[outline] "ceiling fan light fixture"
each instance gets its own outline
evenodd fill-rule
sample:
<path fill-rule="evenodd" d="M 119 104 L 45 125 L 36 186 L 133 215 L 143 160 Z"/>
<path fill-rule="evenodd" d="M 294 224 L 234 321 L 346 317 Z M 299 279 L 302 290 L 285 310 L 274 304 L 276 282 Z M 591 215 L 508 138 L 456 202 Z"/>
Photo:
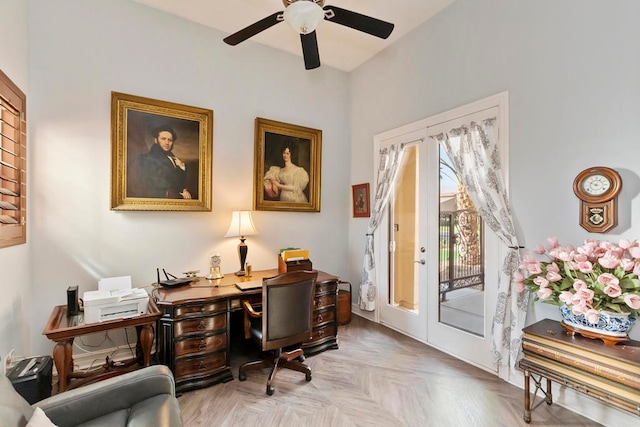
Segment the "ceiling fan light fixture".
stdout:
<path fill-rule="evenodd" d="M 294 30 L 301 34 L 307 34 L 313 32 L 324 18 L 325 14 L 324 10 L 315 2 L 310 0 L 298 0 L 286 7 L 284 11 L 284 19 Z"/>

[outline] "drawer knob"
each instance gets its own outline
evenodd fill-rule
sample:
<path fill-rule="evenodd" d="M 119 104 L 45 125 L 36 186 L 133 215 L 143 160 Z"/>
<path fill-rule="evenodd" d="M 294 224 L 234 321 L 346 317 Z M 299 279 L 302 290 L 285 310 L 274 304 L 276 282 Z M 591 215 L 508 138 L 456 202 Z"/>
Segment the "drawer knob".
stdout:
<path fill-rule="evenodd" d="M 326 331 L 322 330 L 318 332 L 318 334 L 320 337 L 324 337 L 325 333 L 325 332 Z"/>
<path fill-rule="evenodd" d="M 203 331 L 204 330 L 206 326 L 204 320 L 201 320 L 197 327 L 197 328 L 199 331 Z"/>
<path fill-rule="evenodd" d="M 206 348 L 206 341 L 203 339 L 202 339 L 199 345 L 199 349 L 202 350 Z"/>
<path fill-rule="evenodd" d="M 199 370 L 203 370 L 206 369 L 206 366 L 204 361 L 200 361 L 199 366 Z"/>
<path fill-rule="evenodd" d="M 317 322 L 322 322 L 323 320 L 323 319 L 322 315 L 318 315 L 317 318 Z"/>

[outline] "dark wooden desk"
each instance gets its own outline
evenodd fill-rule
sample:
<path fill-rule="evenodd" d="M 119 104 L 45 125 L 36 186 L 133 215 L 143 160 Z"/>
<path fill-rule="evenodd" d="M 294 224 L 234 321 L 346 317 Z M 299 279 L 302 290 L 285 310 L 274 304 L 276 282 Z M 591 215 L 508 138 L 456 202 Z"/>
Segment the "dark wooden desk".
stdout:
<path fill-rule="evenodd" d="M 531 422 L 531 411 L 541 403 L 552 404 L 551 380 L 600 400 L 608 404 L 640 416 L 640 342 L 631 340 L 623 344 L 607 345 L 600 340 L 594 340 L 580 336 L 568 334 L 559 322 L 546 319 L 522 329 L 524 333 L 522 345 L 524 356 L 519 365 L 524 371 L 524 421 Z M 534 405 L 538 389 L 544 394 L 543 400 Z M 532 398 L 530 388 L 530 379 L 534 379 L 535 387 Z M 542 378 L 547 380 L 543 389 Z"/>
<path fill-rule="evenodd" d="M 231 326 L 231 313 L 236 310 L 241 310 L 240 299 L 247 299 L 253 302 L 261 300 L 261 288 L 248 291 L 240 291 L 234 284 L 238 282 L 257 281 L 279 274 L 277 269 L 253 271 L 251 278 L 236 276 L 232 273 L 226 274 L 224 278 L 216 280 L 201 278 L 185 286 L 174 288 L 157 287 L 154 291 L 153 296 L 162 314 L 160 318 L 159 349 L 160 361 L 173 371 L 176 382 L 176 388 L 179 392 L 208 386 L 217 383 L 233 380 L 229 361 Z M 307 356 L 331 348 L 338 348 L 337 329 L 337 305 L 338 277 L 319 271 L 316 287 L 312 340 L 302 346 Z"/>
<path fill-rule="evenodd" d="M 85 324 L 83 314 L 67 317 L 67 305 L 61 305 L 54 308 L 42 334 L 51 340 L 56 342 L 53 352 L 53 358 L 58 374 L 58 392 L 68 390 L 71 378 L 98 378 L 105 373 L 93 373 L 89 375 L 81 373 L 75 374 L 74 369 L 72 349 L 74 338 L 92 333 L 130 327 L 136 327 L 138 339 L 136 347 L 137 361 L 144 366 L 150 366 L 150 357 L 154 336 L 154 327 L 161 313 L 152 299 L 150 299 L 147 314 L 121 319 L 116 319 L 100 322 Z"/>

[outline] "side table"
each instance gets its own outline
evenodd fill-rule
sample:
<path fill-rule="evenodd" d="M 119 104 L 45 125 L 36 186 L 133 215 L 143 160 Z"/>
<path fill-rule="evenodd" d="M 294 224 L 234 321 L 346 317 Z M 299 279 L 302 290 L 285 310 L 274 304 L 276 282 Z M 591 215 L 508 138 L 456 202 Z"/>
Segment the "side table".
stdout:
<path fill-rule="evenodd" d="M 76 337 L 98 332 L 131 327 L 137 327 L 136 361 L 145 367 L 150 365 L 152 344 L 154 339 L 154 328 L 160 316 L 160 312 L 154 301 L 150 297 L 148 307 L 148 313 L 133 317 L 85 324 L 83 314 L 67 317 L 67 305 L 61 305 L 54 308 L 42 334 L 56 343 L 53 352 L 53 358 L 58 374 L 58 392 L 66 391 L 70 386 L 70 379 L 75 378 L 97 379 L 105 373 L 94 373 L 86 374 L 73 372 L 74 368 L 72 348 L 73 342 Z M 110 367 L 106 367 L 106 372 Z"/>
<path fill-rule="evenodd" d="M 560 322 L 548 319 L 544 319 L 523 329 L 522 347 L 524 355 L 518 365 L 524 372 L 524 422 L 531 422 L 531 411 L 544 402 L 549 405 L 553 403 L 551 382 L 554 381 L 561 385 L 597 399 L 607 404 L 640 416 L 640 342 L 631 340 L 623 344 L 608 345 L 600 340 L 594 340 L 580 336 L 568 334 Z M 543 398 L 540 402 L 534 403 L 538 391 L 542 392 Z M 535 385 L 533 393 L 529 390 L 532 378 Z"/>

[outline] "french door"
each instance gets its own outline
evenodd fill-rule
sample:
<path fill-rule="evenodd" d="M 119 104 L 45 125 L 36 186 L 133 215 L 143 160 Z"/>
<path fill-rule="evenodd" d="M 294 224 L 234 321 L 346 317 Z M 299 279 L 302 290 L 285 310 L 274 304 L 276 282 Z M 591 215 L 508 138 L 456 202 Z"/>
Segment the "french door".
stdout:
<path fill-rule="evenodd" d="M 474 109 L 472 104 L 465 109 L 453 110 L 448 117 L 441 117 L 432 125 L 422 122 L 380 135 L 377 139 L 380 148 L 393 144 L 404 144 L 404 154 L 397 181 L 386 214 L 376 234 L 376 247 L 389 249 L 377 251 L 379 294 L 379 321 L 393 328 L 484 369 L 495 372 L 497 368 L 492 361 L 490 347 L 491 340 L 490 333 L 497 293 L 498 274 L 503 254 L 501 242 L 488 227 L 484 227 L 474 207 L 465 204 L 465 191 L 445 153 L 433 136 L 470 123 L 499 115 L 502 111 L 499 107 Z"/>
<path fill-rule="evenodd" d="M 427 291 L 427 248 L 419 245 L 427 241 L 428 218 L 416 214 L 426 209 L 426 205 L 417 206 L 421 203 L 426 203 L 428 197 L 420 197 L 420 193 L 427 190 L 421 186 L 419 173 L 424 167 L 419 166 L 428 160 L 422 153 L 426 139 L 426 129 L 393 137 L 381 145 L 404 144 L 404 152 L 395 188 L 392 194 L 385 218 L 382 219 L 378 234 L 381 248 L 387 247 L 388 251 L 377 251 L 383 258 L 377 261 L 379 268 L 380 322 L 422 341 L 427 342 L 427 307 L 426 303 Z"/>

